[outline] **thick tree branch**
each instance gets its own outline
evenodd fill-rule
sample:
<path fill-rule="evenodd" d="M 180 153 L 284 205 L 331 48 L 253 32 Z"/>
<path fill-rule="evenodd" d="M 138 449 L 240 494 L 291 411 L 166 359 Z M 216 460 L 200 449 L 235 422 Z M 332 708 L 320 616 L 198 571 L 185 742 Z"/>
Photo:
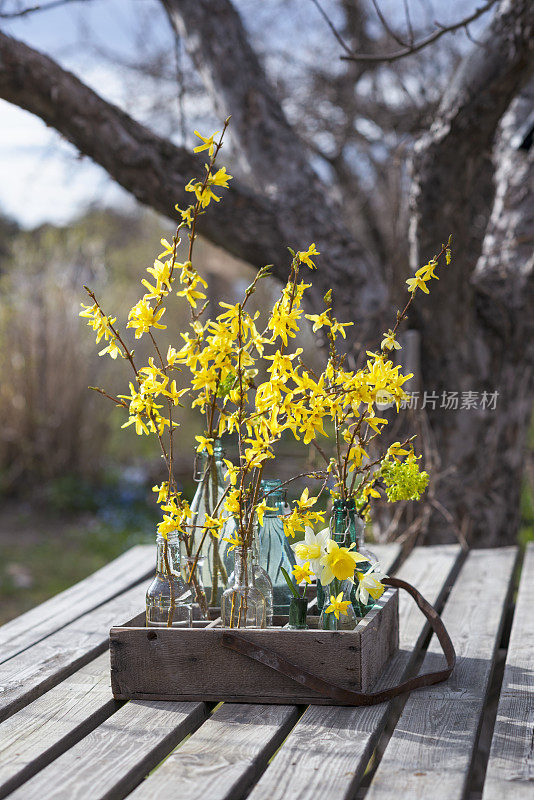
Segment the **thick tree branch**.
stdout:
<path fill-rule="evenodd" d="M 219 114 L 223 116 L 232 115 L 230 135 L 237 139 L 243 173 L 270 198 L 275 199 L 280 209 L 280 225 L 287 243 L 300 248 L 307 247 L 313 240 L 322 254 L 321 265 L 314 282 L 315 304 L 320 305 L 320 297 L 330 286 L 348 287 L 345 295 L 340 290 L 336 299 L 336 313 L 345 318 L 353 318 L 363 323 L 358 332 L 363 340 L 367 331 L 376 326 L 377 320 L 387 301 L 387 293 L 382 279 L 373 269 L 362 248 L 348 231 L 342 219 L 342 213 L 329 196 L 329 192 L 310 165 L 309 155 L 297 132 L 292 129 L 256 55 L 250 45 L 240 17 L 229 0 L 162 0 L 172 24 L 184 39 L 189 52 Z"/>
<path fill-rule="evenodd" d="M 184 192 L 184 184 L 203 169 L 201 159 L 153 133 L 115 106 L 105 101 L 71 73 L 63 69 L 54 61 L 17 40 L 0 32 L 0 97 L 37 115 L 107 171 L 114 179 L 143 203 L 168 216 L 175 218 L 174 204 L 188 205 L 191 197 Z M 270 262 L 284 266 L 288 258 L 284 240 L 278 224 L 279 211 L 273 203 L 256 195 L 248 188 L 233 182 L 231 191 L 225 193 L 225 199 L 202 218 L 202 234 L 234 255 L 258 267 Z"/>
<path fill-rule="evenodd" d="M 421 361 L 424 389 L 441 397 L 444 392 L 474 392 L 479 398 L 498 391 L 498 406 L 475 409 L 460 405 L 453 414 L 430 410 L 428 414 L 441 461 L 439 497 L 471 544 L 493 546 L 514 540 L 517 528 L 525 434 L 531 413 L 534 385 L 532 330 L 534 303 L 531 280 L 532 257 L 524 259 L 525 250 L 532 242 L 522 242 L 521 226 L 510 207 L 522 203 L 526 186 L 516 184 L 516 179 L 530 177 L 526 154 L 514 157 L 494 141 L 502 116 L 534 71 L 534 4 L 529 0 L 502 0 L 483 37 L 483 47 L 476 47 L 462 63 L 443 99 L 432 128 L 417 145 L 414 162 L 415 174 L 412 196 L 412 261 L 414 266 L 432 255 L 437 232 L 444 227 L 453 234 L 454 263 L 440 274 L 440 282 L 433 288 L 432 305 L 419 306 L 417 324 L 421 332 Z M 433 540 L 450 537 L 450 528 L 437 515 L 432 518 Z M 496 175 L 492 153 L 501 162 Z M 521 175 L 515 174 L 522 159 Z"/>
<path fill-rule="evenodd" d="M 462 62 L 443 99 L 431 129 L 417 144 L 414 160 L 415 177 L 412 188 L 412 263 L 414 267 L 431 256 L 435 248 L 436 238 L 444 229 L 452 234 L 457 257 L 433 292 L 441 307 L 450 307 L 450 336 L 461 335 L 473 311 L 471 277 L 480 253 L 493 195 L 491 151 L 498 124 L 505 111 L 534 70 L 534 4 L 528 0 L 503 0 L 483 36 L 484 47 L 474 47 L 471 54 Z M 429 347 L 434 340 L 440 350 L 443 333 L 441 320 L 431 311 L 425 318 L 426 339 Z"/>

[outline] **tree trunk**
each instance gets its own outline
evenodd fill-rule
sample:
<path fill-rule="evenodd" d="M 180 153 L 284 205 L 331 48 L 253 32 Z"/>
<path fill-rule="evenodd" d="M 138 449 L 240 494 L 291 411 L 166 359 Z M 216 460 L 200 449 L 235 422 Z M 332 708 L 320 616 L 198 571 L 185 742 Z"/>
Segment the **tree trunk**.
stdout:
<path fill-rule="evenodd" d="M 431 302 L 418 304 L 414 323 L 421 333 L 422 390 L 438 393 L 438 409 L 426 408 L 435 446 L 440 461 L 437 497 L 472 546 L 496 546 L 516 541 L 526 431 L 533 403 L 533 357 L 532 232 L 523 227 L 532 217 L 533 186 L 532 155 L 516 148 L 513 140 L 525 117 L 525 103 L 516 103 L 501 127 L 492 155 L 492 146 L 501 117 L 533 70 L 534 5 L 528 0 L 502 3 L 480 46 L 463 62 L 440 108 L 432 129 L 416 149 L 413 200 L 412 252 L 413 268 L 425 262 L 435 250 L 437 239 L 453 235 L 454 261 L 432 288 Z M 435 512 L 430 519 L 428 541 L 450 541 L 454 535 L 443 513 Z M 439 408 L 444 393 L 459 392 L 460 409 L 450 410 Z M 477 392 L 477 408 L 461 408 L 463 392 Z M 490 393 L 498 392 L 496 410 L 491 409 Z"/>

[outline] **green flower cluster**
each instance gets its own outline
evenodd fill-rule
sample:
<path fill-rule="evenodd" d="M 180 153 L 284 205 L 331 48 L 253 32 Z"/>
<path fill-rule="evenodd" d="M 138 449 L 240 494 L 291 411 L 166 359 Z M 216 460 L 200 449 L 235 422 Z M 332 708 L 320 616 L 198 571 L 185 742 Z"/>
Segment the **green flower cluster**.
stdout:
<path fill-rule="evenodd" d="M 390 502 L 396 502 L 402 500 L 419 500 L 421 495 L 425 490 L 429 481 L 429 477 L 427 471 L 420 471 L 417 457 L 412 452 L 404 462 L 388 459 L 383 462 L 380 469 L 380 476 L 385 485 L 386 496 Z"/>

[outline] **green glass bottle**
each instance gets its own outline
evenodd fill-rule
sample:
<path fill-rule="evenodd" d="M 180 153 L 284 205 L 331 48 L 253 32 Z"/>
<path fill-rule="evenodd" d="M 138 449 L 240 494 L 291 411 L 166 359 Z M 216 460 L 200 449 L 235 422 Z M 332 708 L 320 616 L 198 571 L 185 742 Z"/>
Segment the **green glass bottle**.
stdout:
<path fill-rule="evenodd" d="M 268 506 L 275 510 L 265 512 L 262 524 L 258 526 L 259 562 L 267 574 L 272 584 L 273 596 L 273 614 L 278 615 L 288 615 L 292 594 L 283 575 L 282 566 L 290 575 L 296 564 L 295 557 L 284 531 L 282 516 L 288 512 L 287 495 L 280 480 L 264 480 L 261 484 L 261 492 L 266 498 Z"/>
<path fill-rule="evenodd" d="M 346 502 L 346 516 L 348 524 L 348 542 L 355 545 L 355 550 L 361 555 L 367 558 L 367 562 L 359 562 L 357 566 L 358 572 L 365 573 L 370 567 L 378 562 L 377 558 L 365 545 L 365 523 L 357 513 L 354 498 L 349 498 Z M 351 598 L 356 614 L 362 617 L 372 609 L 375 603 L 373 599 L 369 597 L 369 602 L 364 605 L 356 599 L 356 586 L 352 589 Z"/>

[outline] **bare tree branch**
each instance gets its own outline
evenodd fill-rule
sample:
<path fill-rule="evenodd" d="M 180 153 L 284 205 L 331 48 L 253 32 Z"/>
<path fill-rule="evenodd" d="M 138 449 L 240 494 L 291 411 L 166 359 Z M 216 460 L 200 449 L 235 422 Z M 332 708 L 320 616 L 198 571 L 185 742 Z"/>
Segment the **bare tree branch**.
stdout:
<path fill-rule="evenodd" d="M 184 183 L 202 169 L 202 161 L 185 149 L 157 136 L 115 106 L 105 101 L 72 74 L 47 57 L 19 41 L 0 32 L 0 96 L 40 117 L 76 146 L 80 151 L 102 166 L 121 185 L 143 203 L 170 217 L 175 217 L 174 204 L 189 205 L 190 197 L 184 192 Z M 287 261 L 287 253 L 278 223 L 279 211 L 273 203 L 235 181 L 222 202 L 202 219 L 202 233 L 213 242 L 239 257 L 258 267 L 265 264 L 264 258 L 282 269 Z"/>
<path fill-rule="evenodd" d="M 361 324 L 360 333 L 364 339 L 367 324 L 370 329 L 385 306 L 387 295 L 385 286 L 367 258 L 362 247 L 347 230 L 340 209 L 331 198 L 329 190 L 320 180 L 310 165 L 309 155 L 297 131 L 292 129 L 256 55 L 251 46 L 239 15 L 229 0 L 162 0 L 172 23 L 185 41 L 190 55 L 211 97 L 215 108 L 221 116 L 232 115 L 231 136 L 238 140 L 238 150 L 242 156 L 241 167 L 246 178 L 250 179 L 280 206 L 280 224 L 287 244 L 297 236 L 296 247 L 303 248 L 315 241 L 320 252 L 326 255 L 326 268 L 318 271 L 313 289 L 317 303 L 332 284 L 351 286 L 351 297 L 338 293 L 336 312 L 341 315 L 355 317 Z"/>
<path fill-rule="evenodd" d="M 0 12 L 0 19 L 13 19 L 27 16 L 34 13 L 55 9 L 65 5 L 71 4 L 75 2 L 80 3 L 87 3 L 93 0 L 52 0 L 48 3 L 35 5 L 23 8 L 17 11 L 9 12 Z"/>
<path fill-rule="evenodd" d="M 445 35 L 463 29 L 467 30 L 468 26 L 484 15 L 496 4 L 498 0 L 489 0 L 483 5 L 478 8 L 470 15 L 455 23 L 445 26 L 439 25 L 438 29 L 429 34 L 418 42 L 403 43 L 391 29 L 380 10 L 375 0 L 372 0 L 385 30 L 402 45 L 402 49 L 391 53 L 381 54 L 352 53 L 348 55 L 340 56 L 340 59 L 361 62 L 374 62 L 391 63 L 416 53 L 433 44 Z"/>

